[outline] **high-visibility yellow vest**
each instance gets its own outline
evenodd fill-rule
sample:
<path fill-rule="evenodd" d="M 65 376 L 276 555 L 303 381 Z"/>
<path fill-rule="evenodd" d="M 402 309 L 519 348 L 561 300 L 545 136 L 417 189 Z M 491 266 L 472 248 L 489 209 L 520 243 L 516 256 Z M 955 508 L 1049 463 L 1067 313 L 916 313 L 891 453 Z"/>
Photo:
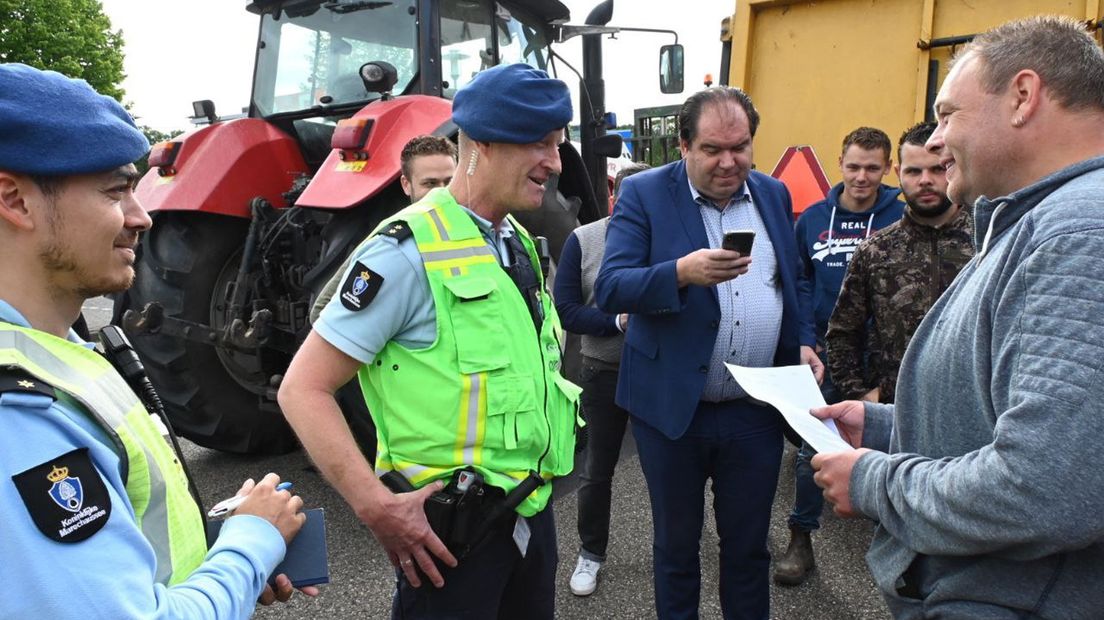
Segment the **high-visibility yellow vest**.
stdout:
<path fill-rule="evenodd" d="M 186 579 L 203 560 L 207 550 L 204 520 L 190 494 L 183 467 L 171 446 L 138 397 L 108 361 L 95 352 L 80 345 L 44 332 L 0 322 L 0 367 L 15 367 L 66 394 L 82 405 L 113 441 L 120 456 L 126 492 L 140 529 L 155 551 L 157 561 L 156 578 L 159 583 L 173 585 Z"/>
<path fill-rule="evenodd" d="M 377 474 L 396 469 L 418 488 L 468 465 L 482 474 L 488 483 L 509 492 L 534 469 L 546 480 L 572 471 L 580 388 L 560 375 L 559 319 L 541 280 L 544 319 L 538 332 L 520 291 L 499 263 L 471 217 L 446 190 L 436 190 L 380 225 L 379 231 L 398 219 L 408 224 L 424 264 L 436 310 L 437 340 L 425 349 L 410 349 L 392 340 L 358 376 L 378 433 Z M 522 516 L 532 516 L 545 507 L 551 494 L 551 484 L 542 485 L 516 509 Z M 540 279 L 539 260 L 530 236 L 510 219 Z"/>

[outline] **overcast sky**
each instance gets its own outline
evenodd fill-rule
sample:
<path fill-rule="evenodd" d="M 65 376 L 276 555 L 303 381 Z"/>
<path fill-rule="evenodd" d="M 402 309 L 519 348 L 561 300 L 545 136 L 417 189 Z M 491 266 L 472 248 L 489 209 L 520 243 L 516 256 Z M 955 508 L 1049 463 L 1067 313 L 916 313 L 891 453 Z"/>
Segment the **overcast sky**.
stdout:
<path fill-rule="evenodd" d="M 123 30 L 126 47 L 125 100 L 133 104 L 132 111 L 141 123 L 162 131 L 190 128 L 191 101 L 211 98 L 220 114 L 236 114 L 248 103 L 259 18 L 245 10 L 246 0 L 101 0 L 114 28 Z M 700 88 L 706 72 L 716 76 L 720 65 L 720 20 L 734 11 L 734 0 L 616 0 L 612 25 L 675 29 L 686 49 L 686 93 L 682 95 L 661 95 L 658 88 L 658 48 L 672 41 L 670 35 L 625 33 L 604 42 L 604 64 L 608 109 L 617 113 L 620 124 L 630 124 L 634 108 L 679 103 L 692 91 Z M 598 0 L 561 0 L 571 9 L 571 23 L 581 24 Z M 557 48 L 581 72 L 579 39 L 574 39 Z M 576 91 L 578 79 L 560 66 L 560 76 Z"/>

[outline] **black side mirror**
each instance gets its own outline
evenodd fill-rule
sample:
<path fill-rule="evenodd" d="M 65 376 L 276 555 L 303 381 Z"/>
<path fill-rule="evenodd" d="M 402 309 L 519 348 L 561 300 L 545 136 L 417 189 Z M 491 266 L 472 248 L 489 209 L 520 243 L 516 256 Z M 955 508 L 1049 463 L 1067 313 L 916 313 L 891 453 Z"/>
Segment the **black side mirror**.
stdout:
<path fill-rule="evenodd" d="M 623 140 L 621 134 L 606 134 L 593 140 L 592 145 L 594 152 L 598 155 L 609 158 L 617 158 L 621 156 L 623 148 Z"/>
<path fill-rule="evenodd" d="M 680 93 L 684 91 L 684 48 L 681 44 L 663 45 L 660 50 L 660 89 L 663 94 Z"/>
<path fill-rule="evenodd" d="M 218 119 L 214 103 L 210 100 L 201 100 L 192 102 L 193 110 L 193 116 L 190 118 L 194 121 L 200 121 L 204 118 L 208 124 L 215 123 Z"/>

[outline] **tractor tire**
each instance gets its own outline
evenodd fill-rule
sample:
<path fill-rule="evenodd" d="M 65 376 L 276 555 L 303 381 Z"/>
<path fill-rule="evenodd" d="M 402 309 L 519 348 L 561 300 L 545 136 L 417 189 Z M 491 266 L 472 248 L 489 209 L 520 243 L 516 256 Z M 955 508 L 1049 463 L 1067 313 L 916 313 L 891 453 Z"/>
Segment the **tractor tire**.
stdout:
<path fill-rule="evenodd" d="M 178 434 L 204 447 L 240 454 L 282 454 L 298 448 L 297 440 L 275 403 L 260 396 L 256 391 L 267 389 L 270 374 L 281 374 L 289 359 L 279 352 L 241 353 L 160 333 L 132 334 L 131 338 Z M 218 327 L 225 324 L 224 310 L 225 284 L 236 272 L 248 226 L 248 221 L 202 213 L 167 212 L 154 215 L 154 227 L 143 237 L 134 286 L 122 300 L 125 307 L 139 312 L 147 302 L 160 302 L 166 316 Z"/>

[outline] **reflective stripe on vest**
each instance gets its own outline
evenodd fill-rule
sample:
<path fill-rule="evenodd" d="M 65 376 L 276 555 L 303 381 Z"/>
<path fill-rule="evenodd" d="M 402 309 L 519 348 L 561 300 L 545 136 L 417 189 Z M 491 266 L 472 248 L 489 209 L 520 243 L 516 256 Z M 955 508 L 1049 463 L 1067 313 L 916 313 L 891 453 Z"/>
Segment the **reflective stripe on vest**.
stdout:
<path fill-rule="evenodd" d="M 186 477 L 175 453 L 142 403 L 109 362 L 95 352 L 75 343 L 40 331 L 4 323 L 0 328 L 0 366 L 17 367 L 78 401 L 111 438 L 120 454 L 126 491 L 140 529 L 156 554 L 157 566 L 155 577 L 160 584 L 171 585 L 183 581 L 202 561 L 207 551 L 204 522 L 188 490 Z"/>
<path fill-rule="evenodd" d="M 540 295 L 546 318 L 538 333 L 526 303 L 470 215 L 444 190 L 434 190 L 421 201 L 381 224 L 377 231 L 386 229 L 395 220 L 405 221 L 413 234 L 433 294 L 437 332 L 435 342 L 423 349 L 409 349 L 391 340 L 359 375 L 366 402 L 376 424 L 378 437 L 377 474 L 395 469 L 417 487 L 447 476 L 460 467 L 472 466 L 490 483 L 509 492 L 535 468 L 547 480 L 570 472 L 573 462 L 574 429 L 577 419 L 578 388 L 560 376 L 559 322 L 548 294 Z M 517 512 L 529 517 L 546 507 L 552 485 L 544 485 L 522 503 Z M 537 270 L 536 253 L 526 231 L 511 218 L 511 223 Z"/>

